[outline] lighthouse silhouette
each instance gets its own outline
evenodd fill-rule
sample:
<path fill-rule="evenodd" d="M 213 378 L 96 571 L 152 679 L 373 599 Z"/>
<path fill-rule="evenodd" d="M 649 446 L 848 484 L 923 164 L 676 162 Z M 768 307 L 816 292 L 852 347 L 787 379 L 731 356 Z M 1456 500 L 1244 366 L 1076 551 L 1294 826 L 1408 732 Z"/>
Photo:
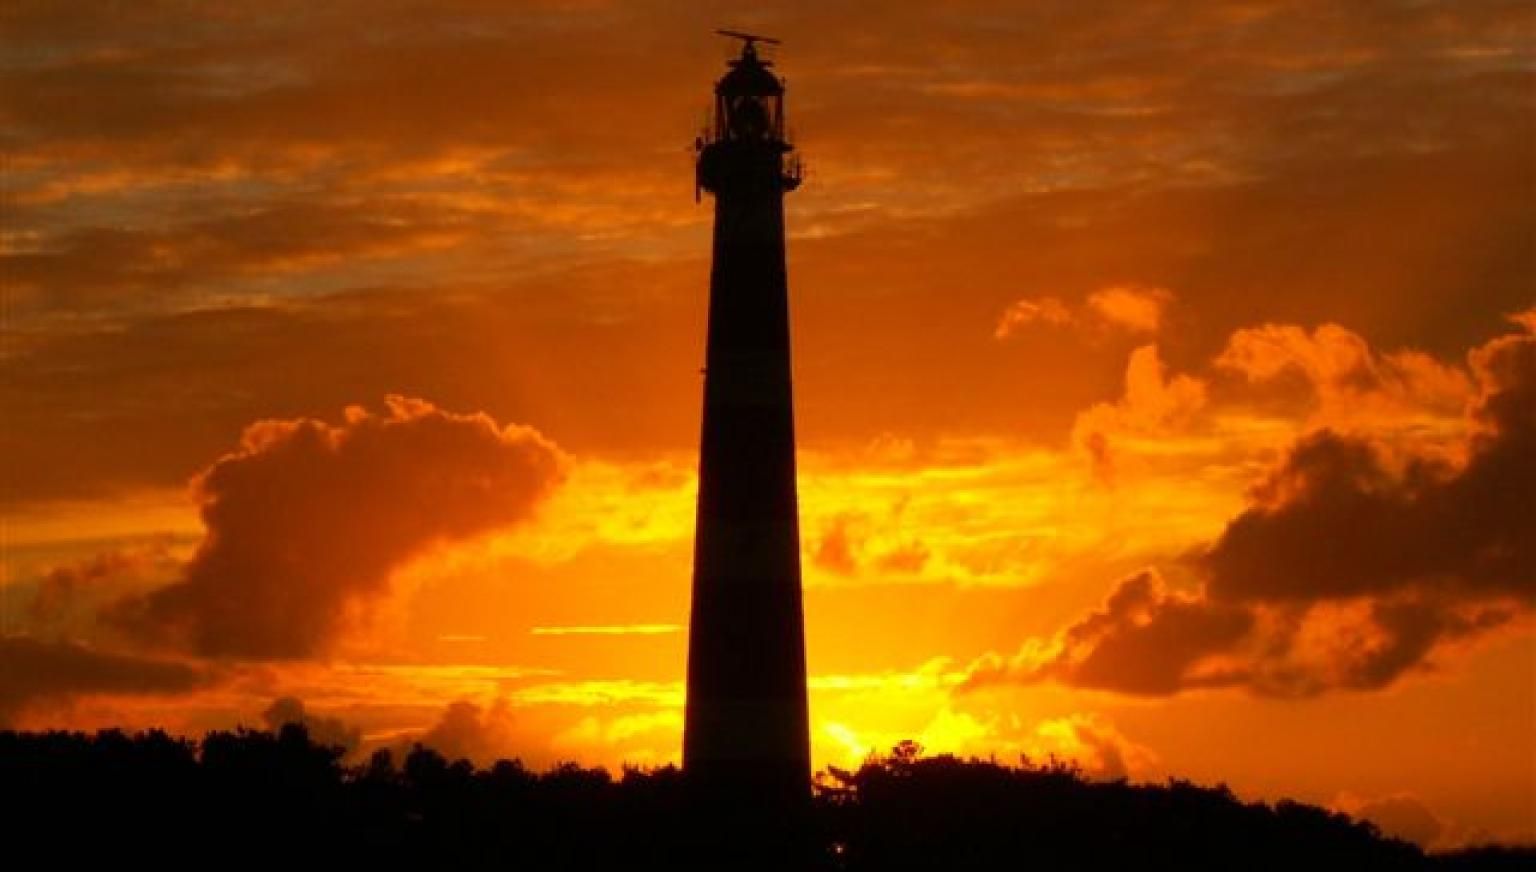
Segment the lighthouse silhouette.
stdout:
<path fill-rule="evenodd" d="M 715 827 L 716 848 L 738 856 L 736 866 L 775 868 L 792 859 L 810 800 L 810 769 L 783 200 L 801 181 L 800 166 L 784 131 L 784 86 L 757 49 L 772 39 L 729 31 L 719 33 L 741 40 L 741 51 L 716 86 L 712 120 L 697 142 L 697 186 L 715 196 L 715 208 L 683 752 L 685 778 Z"/>

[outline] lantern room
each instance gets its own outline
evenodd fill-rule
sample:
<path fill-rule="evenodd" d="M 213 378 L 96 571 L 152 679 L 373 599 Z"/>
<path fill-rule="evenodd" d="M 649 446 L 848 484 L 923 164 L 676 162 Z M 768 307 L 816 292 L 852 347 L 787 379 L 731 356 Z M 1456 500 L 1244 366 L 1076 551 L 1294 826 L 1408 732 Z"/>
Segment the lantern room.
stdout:
<path fill-rule="evenodd" d="M 760 142 L 784 142 L 783 106 L 784 87 L 782 83 L 769 69 L 772 63 L 759 57 L 757 43 L 777 43 L 771 38 L 721 31 L 725 35 L 743 40 L 742 52 L 738 59 L 729 62 L 730 70 L 716 85 L 711 141 Z"/>
<path fill-rule="evenodd" d="M 793 145 L 787 141 L 784 119 L 784 83 L 770 71 L 771 62 L 760 57 L 757 44 L 778 44 L 776 39 L 723 30 L 719 34 L 743 41 L 740 56 L 728 62 L 730 69 L 716 84 L 712 116 L 696 142 L 696 200 L 702 191 L 720 194 L 723 190 L 784 192 L 798 189 L 804 174 Z"/>

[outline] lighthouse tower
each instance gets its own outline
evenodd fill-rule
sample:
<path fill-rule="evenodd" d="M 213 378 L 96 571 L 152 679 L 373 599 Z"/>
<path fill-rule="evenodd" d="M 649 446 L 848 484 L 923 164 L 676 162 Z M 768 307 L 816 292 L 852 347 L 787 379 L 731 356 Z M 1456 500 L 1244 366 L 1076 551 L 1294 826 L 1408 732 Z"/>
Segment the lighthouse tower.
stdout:
<path fill-rule="evenodd" d="M 783 200 L 800 183 L 801 172 L 784 131 L 783 84 L 756 50 L 767 38 L 721 31 L 742 41 L 742 51 L 716 85 L 712 123 L 698 140 L 697 185 L 715 198 L 715 209 L 683 756 L 685 776 L 718 815 L 772 827 L 799 819 L 808 803 L 810 773 Z M 761 838 L 776 838 L 759 828 Z"/>

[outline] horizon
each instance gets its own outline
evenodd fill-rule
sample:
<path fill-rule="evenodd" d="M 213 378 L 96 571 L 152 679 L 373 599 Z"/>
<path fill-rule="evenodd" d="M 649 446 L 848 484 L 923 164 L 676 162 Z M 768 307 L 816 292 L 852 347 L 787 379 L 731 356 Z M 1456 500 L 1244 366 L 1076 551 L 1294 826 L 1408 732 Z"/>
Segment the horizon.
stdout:
<path fill-rule="evenodd" d="M 911 739 L 937 755 L 1072 760 L 1092 779 L 1227 784 L 1244 800 L 1295 799 L 1359 816 L 1427 849 L 1536 839 L 1536 237 L 1536 16 L 1519 2 L 1115 4 L 894 5 L 876 20 L 800 2 L 724 17 L 724 4 L 528 3 L 139 6 L 13 2 L 0 15 L 1 154 L 0 661 L 0 729 L 164 728 L 179 734 L 299 721 L 352 756 L 420 741 L 451 757 L 657 766 L 680 761 L 712 208 L 695 202 L 691 144 L 734 44 L 714 28 L 766 33 L 806 181 L 785 203 L 813 768 L 848 767 Z"/>

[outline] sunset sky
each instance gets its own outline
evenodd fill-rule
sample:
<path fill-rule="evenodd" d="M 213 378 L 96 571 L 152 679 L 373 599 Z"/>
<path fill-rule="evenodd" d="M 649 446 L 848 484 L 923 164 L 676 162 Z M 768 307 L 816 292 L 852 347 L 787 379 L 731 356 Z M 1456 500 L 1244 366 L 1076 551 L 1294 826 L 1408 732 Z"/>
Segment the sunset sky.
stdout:
<path fill-rule="evenodd" d="M 204 730 L 306 718 L 315 732 L 366 752 L 419 740 L 472 758 L 655 764 L 679 759 L 712 203 L 695 204 L 691 145 L 731 47 L 713 27 L 772 33 L 808 181 L 787 200 L 813 749 L 817 765 L 848 765 L 908 737 L 935 753 L 1074 758 L 1094 777 L 1225 782 L 1246 799 L 1295 798 L 1365 815 L 1427 846 L 1536 837 L 1536 19 L 1529 0 L 780 3 L 425 1 L 8 2 L 0 6 L 0 366 L 0 726 Z"/>

